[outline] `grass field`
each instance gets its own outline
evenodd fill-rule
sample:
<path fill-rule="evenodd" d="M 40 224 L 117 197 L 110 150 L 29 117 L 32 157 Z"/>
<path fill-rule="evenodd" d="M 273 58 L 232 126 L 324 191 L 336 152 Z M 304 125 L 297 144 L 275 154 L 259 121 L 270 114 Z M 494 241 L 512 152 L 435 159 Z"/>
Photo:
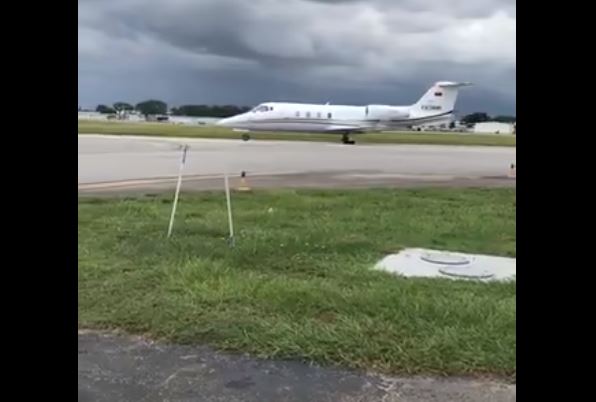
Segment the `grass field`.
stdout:
<path fill-rule="evenodd" d="M 136 123 L 114 122 L 88 121 L 83 120 L 78 122 L 78 128 L 79 134 L 106 134 L 129 135 L 165 136 L 180 137 L 240 139 L 242 133 L 221 127 L 207 126 L 191 126 L 162 123 Z M 416 132 L 396 132 L 394 133 L 374 133 L 358 135 L 354 135 L 354 139 L 359 143 L 388 143 L 421 144 L 468 145 L 505 146 L 516 146 L 516 137 L 511 135 L 483 135 Z M 340 136 L 331 134 L 281 133 L 263 133 L 251 132 L 250 136 L 254 139 L 318 141 L 335 142 L 340 141 Z"/>
<path fill-rule="evenodd" d="M 227 217 L 223 193 L 182 194 L 172 239 L 165 238 L 171 205 L 170 197 L 149 197 L 134 199 L 79 199 L 79 327 L 84 328 L 115 328 L 177 342 L 209 344 L 222 349 L 249 352 L 262 357 L 303 359 L 389 373 L 516 376 L 516 283 L 475 283 L 437 279 L 405 279 L 369 269 L 387 253 L 411 246 L 515 256 L 515 189 L 423 189 L 419 190 L 273 191 L 234 194 L 233 201 L 237 242 L 235 250 L 227 247 Z"/>

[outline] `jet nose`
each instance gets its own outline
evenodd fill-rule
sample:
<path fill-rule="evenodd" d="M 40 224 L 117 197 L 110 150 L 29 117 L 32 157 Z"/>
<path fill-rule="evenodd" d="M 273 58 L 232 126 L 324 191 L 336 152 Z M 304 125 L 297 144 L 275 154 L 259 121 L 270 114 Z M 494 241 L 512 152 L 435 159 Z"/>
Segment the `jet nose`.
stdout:
<path fill-rule="evenodd" d="M 228 125 L 230 121 L 230 118 L 225 118 L 218 120 L 215 124 L 218 126 L 224 126 L 224 127 Z"/>
<path fill-rule="evenodd" d="M 239 128 L 245 124 L 247 119 L 245 115 L 238 115 L 226 118 L 225 118 L 218 120 L 215 124 L 219 126 L 235 128 Z"/>

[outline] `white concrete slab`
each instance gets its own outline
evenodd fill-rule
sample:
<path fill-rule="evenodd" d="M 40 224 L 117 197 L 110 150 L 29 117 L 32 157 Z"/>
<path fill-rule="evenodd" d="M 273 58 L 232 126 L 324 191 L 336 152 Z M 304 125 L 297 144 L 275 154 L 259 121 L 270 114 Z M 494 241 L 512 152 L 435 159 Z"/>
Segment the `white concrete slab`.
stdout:
<path fill-rule="evenodd" d="M 516 270 L 516 258 L 510 258 L 485 255 L 461 253 L 419 248 L 403 249 L 400 253 L 389 255 L 382 259 L 374 268 L 408 277 L 444 278 L 458 280 L 498 281 L 515 280 Z"/>

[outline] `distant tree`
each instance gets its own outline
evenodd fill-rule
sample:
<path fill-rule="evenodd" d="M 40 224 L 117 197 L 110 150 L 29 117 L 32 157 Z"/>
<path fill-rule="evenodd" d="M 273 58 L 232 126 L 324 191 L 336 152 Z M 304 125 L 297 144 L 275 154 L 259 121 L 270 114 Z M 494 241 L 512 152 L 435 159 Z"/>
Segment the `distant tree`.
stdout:
<path fill-rule="evenodd" d="M 251 108 L 243 107 L 239 107 L 232 105 L 222 105 L 224 106 L 219 106 L 214 115 L 214 117 L 228 117 L 248 111 Z"/>
<path fill-rule="evenodd" d="M 165 102 L 159 100 L 155 100 L 151 99 L 151 100 L 144 101 L 139 103 L 135 106 L 135 109 L 145 116 L 150 115 L 155 115 L 166 114 L 168 109 Z"/>
<path fill-rule="evenodd" d="M 196 117 L 204 117 L 210 115 L 210 107 L 205 105 L 183 105 L 178 108 L 178 114 L 180 115 Z"/>
<path fill-rule="evenodd" d="M 134 110 L 134 108 L 131 104 L 124 102 L 117 102 L 113 104 L 113 109 L 114 109 L 119 112 L 122 111 L 129 111 Z"/>
<path fill-rule="evenodd" d="M 251 110 L 249 107 L 240 107 L 232 105 L 225 105 L 221 106 L 215 105 L 211 106 L 207 105 L 183 105 L 177 108 L 173 108 L 171 111 L 173 115 L 177 115 L 197 117 L 228 117 Z"/>
<path fill-rule="evenodd" d="M 490 120 L 490 116 L 486 113 L 482 112 L 477 112 L 465 116 L 461 119 L 462 123 L 467 124 L 473 124 L 481 122 L 485 122 Z"/>
<path fill-rule="evenodd" d="M 493 120 L 498 122 L 509 123 L 513 123 L 516 121 L 516 117 L 514 116 L 501 115 L 500 116 L 496 116 Z"/>
<path fill-rule="evenodd" d="M 455 127 L 455 123 L 456 122 L 452 121 L 449 123 L 449 129 L 454 129 Z"/>
<path fill-rule="evenodd" d="M 115 111 L 114 109 L 102 104 L 101 104 L 97 106 L 96 111 L 103 114 L 111 114 L 115 113 Z"/>

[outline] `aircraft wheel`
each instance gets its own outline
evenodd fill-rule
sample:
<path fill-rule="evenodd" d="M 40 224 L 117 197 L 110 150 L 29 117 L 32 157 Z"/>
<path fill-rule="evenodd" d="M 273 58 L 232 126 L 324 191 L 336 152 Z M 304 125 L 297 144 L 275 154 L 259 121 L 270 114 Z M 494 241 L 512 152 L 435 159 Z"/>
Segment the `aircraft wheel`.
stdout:
<path fill-rule="evenodd" d="M 355 144 L 355 142 L 354 140 L 350 138 L 348 133 L 344 133 L 342 137 L 342 142 L 343 144 L 347 144 L 351 145 Z"/>
<path fill-rule="evenodd" d="M 250 135 L 245 133 L 241 135 L 243 136 L 241 137 L 243 141 L 247 141 L 250 140 Z"/>

